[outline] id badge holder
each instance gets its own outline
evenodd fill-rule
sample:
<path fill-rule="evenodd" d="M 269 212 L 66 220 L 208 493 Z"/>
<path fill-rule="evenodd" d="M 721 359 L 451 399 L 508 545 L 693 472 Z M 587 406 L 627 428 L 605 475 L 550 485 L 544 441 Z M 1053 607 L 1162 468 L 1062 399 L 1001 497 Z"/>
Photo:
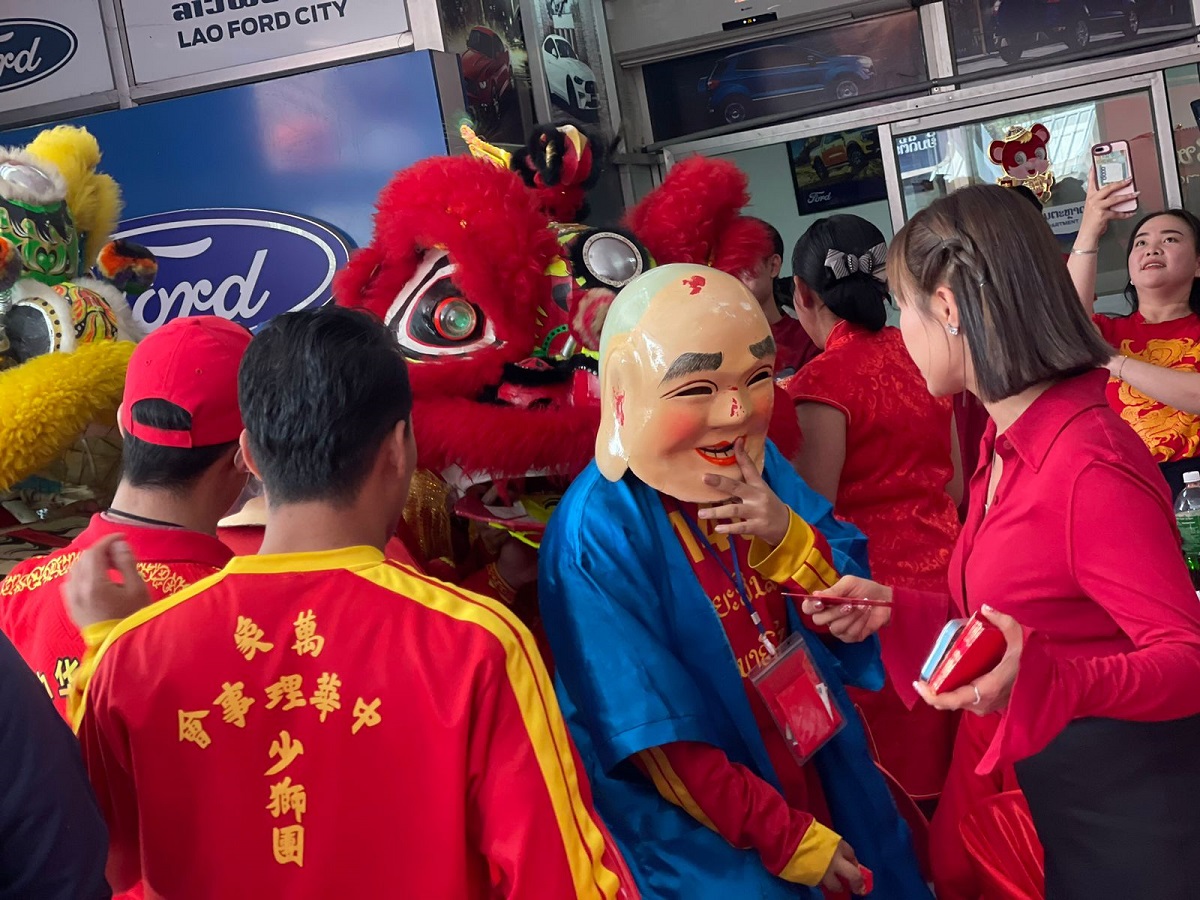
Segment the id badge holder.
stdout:
<path fill-rule="evenodd" d="M 800 634 L 794 633 L 778 647 L 775 655 L 765 664 L 755 669 L 750 676 L 753 685 L 763 700 L 787 746 L 798 764 L 803 765 L 845 726 L 845 719 L 836 704 L 831 690 L 819 672 Z"/>

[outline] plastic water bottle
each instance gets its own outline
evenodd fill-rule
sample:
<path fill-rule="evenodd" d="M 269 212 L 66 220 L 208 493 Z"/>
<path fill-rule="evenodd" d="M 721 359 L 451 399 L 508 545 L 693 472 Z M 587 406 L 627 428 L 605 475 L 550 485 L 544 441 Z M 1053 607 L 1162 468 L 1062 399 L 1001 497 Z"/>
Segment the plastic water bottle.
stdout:
<path fill-rule="evenodd" d="M 1175 504 L 1176 519 L 1181 536 L 1184 555 L 1194 588 L 1200 593 L 1200 471 L 1193 471 L 1183 474 L 1184 488 L 1177 496 Z"/>

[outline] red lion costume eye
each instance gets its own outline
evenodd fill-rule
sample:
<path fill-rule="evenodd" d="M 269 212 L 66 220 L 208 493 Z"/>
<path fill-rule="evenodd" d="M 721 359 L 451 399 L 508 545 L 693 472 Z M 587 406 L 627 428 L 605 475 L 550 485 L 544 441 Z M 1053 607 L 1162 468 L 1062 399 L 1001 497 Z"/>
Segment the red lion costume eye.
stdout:
<path fill-rule="evenodd" d="M 406 285 L 399 291 L 385 317 L 385 321 L 394 334 L 406 356 L 415 361 L 466 354 L 497 343 L 494 331 L 480 309 L 465 298 L 454 280 L 457 268 L 445 252 L 432 252 Z"/>

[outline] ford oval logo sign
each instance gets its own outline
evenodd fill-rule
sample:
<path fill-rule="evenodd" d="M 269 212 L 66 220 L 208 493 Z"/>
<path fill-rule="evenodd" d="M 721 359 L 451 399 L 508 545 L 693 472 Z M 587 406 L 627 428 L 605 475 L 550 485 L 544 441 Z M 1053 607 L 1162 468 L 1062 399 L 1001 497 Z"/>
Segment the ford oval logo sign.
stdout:
<path fill-rule="evenodd" d="M 333 274 L 346 263 L 352 246 L 349 239 L 328 226 L 302 216 L 272 211 L 230 208 L 181 210 L 122 221 L 117 237 L 144 245 L 158 258 L 159 270 L 153 288 L 131 300 L 134 318 L 150 330 L 178 317 L 212 313 L 255 329 L 277 314 L 322 305 L 330 299 Z"/>
<path fill-rule="evenodd" d="M 78 44 L 75 33 L 58 23 L 37 19 L 0 19 L 0 92 L 23 87 L 47 77 L 66 65 L 75 54 Z"/>

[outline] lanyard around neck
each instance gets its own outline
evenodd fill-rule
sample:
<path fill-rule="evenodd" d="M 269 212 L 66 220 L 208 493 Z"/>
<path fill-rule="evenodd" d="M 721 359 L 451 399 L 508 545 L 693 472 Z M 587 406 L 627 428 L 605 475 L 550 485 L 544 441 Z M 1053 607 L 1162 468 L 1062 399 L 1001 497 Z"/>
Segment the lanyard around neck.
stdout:
<path fill-rule="evenodd" d="M 676 502 L 678 511 L 703 549 L 716 563 L 738 592 L 744 608 L 748 613 L 759 634 L 759 641 L 770 656 L 776 655 L 776 647 L 767 635 L 767 631 L 760 616 L 752 604 L 742 573 L 738 551 L 734 542 L 735 538 L 730 535 L 730 546 L 733 568 L 732 572 L 695 521 L 683 510 L 682 505 Z"/>

